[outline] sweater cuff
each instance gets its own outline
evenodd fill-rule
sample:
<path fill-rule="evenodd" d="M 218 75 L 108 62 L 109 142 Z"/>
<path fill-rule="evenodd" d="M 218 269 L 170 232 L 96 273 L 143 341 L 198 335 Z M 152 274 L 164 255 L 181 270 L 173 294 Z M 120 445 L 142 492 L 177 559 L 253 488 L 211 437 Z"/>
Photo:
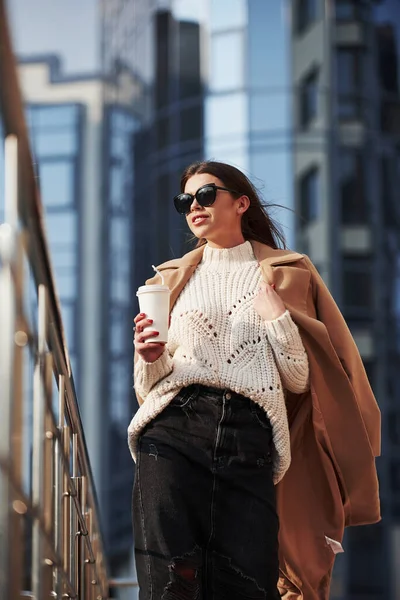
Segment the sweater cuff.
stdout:
<path fill-rule="evenodd" d="M 289 311 L 287 310 L 279 317 L 270 321 L 265 321 L 267 332 L 269 337 L 283 343 L 291 342 L 295 347 L 298 345 L 299 335 L 298 329 L 291 316 Z"/>
<path fill-rule="evenodd" d="M 147 396 L 153 386 L 166 376 L 170 374 L 173 368 L 173 361 L 167 349 L 165 349 L 161 356 L 155 361 L 151 363 L 146 362 L 139 356 L 134 368 L 135 390 L 141 395 Z"/>

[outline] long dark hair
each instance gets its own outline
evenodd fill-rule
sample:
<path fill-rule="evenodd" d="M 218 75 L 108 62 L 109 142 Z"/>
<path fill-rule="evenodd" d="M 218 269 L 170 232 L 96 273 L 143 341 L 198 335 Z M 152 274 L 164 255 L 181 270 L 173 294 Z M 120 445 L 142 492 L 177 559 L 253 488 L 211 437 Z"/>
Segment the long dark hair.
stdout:
<path fill-rule="evenodd" d="M 193 163 L 186 168 L 182 174 L 181 179 L 181 192 L 184 192 L 187 181 L 193 176 L 197 174 L 208 174 L 218 178 L 222 181 L 225 187 L 237 191 L 237 197 L 244 195 L 248 196 L 250 203 L 249 207 L 242 217 L 242 233 L 245 240 L 254 240 L 268 245 L 273 248 L 286 248 L 285 238 L 280 227 L 271 217 L 268 213 L 266 205 L 262 203 L 259 193 L 255 187 L 245 174 L 235 167 L 225 163 L 214 161 L 203 161 Z M 206 243 L 206 239 L 199 239 L 196 248 Z M 269 204 L 268 207 L 278 206 Z"/>

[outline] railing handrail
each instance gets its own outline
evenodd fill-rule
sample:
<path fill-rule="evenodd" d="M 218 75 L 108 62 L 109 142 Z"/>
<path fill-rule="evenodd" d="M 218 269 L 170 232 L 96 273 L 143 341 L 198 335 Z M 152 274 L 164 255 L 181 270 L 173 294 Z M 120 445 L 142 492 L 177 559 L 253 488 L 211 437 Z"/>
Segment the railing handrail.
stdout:
<path fill-rule="evenodd" d="M 7 85 L 0 85 L 0 111 L 2 115 L 5 136 L 14 134 L 18 140 L 19 183 L 25 201 L 20 204 L 19 211 L 20 218 L 31 234 L 27 251 L 30 256 L 36 282 L 45 285 L 49 295 L 49 305 L 56 334 L 54 338 L 60 372 L 68 376 L 66 384 L 69 388 L 70 394 L 76 395 L 66 339 L 61 317 L 60 305 L 56 291 L 55 280 L 50 259 L 50 254 L 43 225 L 43 212 L 39 192 L 37 187 L 28 133 L 25 120 L 22 96 L 19 87 L 15 57 L 12 51 L 9 32 L 7 26 L 5 5 L 4 0 L 0 0 L 0 82 L 7 82 Z M 74 404 L 71 419 L 75 431 L 81 433 L 84 441 L 83 427 L 78 404 Z M 83 443 L 82 449 L 85 455 L 87 469 L 94 484 L 86 443 Z"/>
<path fill-rule="evenodd" d="M 94 509 L 93 519 L 96 529 L 102 538 L 97 496 L 80 414 L 61 315 L 60 304 L 56 289 L 49 249 L 43 223 L 43 210 L 34 170 L 27 127 L 25 119 L 23 98 L 19 87 L 17 66 L 13 51 L 8 27 L 5 0 L 0 0 L 0 109 L 5 137 L 15 136 L 18 141 L 18 157 L 19 219 L 23 229 L 27 234 L 25 238 L 25 251 L 30 263 L 37 288 L 44 286 L 47 292 L 47 309 L 49 316 L 49 334 L 55 370 L 64 377 L 66 396 L 66 408 L 73 433 L 77 435 L 78 453 L 81 466 L 88 479 L 88 486 Z M 100 547 L 102 556 L 104 557 L 103 542 L 100 538 L 97 543 Z"/>

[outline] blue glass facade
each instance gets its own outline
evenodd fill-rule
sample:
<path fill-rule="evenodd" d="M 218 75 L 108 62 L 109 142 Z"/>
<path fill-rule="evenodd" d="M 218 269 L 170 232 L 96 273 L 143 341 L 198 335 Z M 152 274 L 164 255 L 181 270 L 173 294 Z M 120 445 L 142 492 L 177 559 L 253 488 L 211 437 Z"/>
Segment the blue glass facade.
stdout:
<path fill-rule="evenodd" d="M 180 172 L 193 161 L 206 158 L 229 162 L 244 170 L 261 190 L 267 202 L 291 206 L 292 196 L 290 184 L 291 142 L 289 105 L 291 98 L 287 61 L 286 14 L 282 2 L 268 3 L 262 0 L 195 0 L 190 3 L 174 0 L 166 10 L 139 3 L 134 29 L 143 32 L 153 30 L 150 47 L 144 43 L 136 45 L 130 57 L 135 71 L 147 84 L 147 118 L 135 137 L 137 179 L 135 185 L 135 238 L 139 247 L 145 247 L 147 241 L 145 232 L 150 220 L 157 233 L 149 251 L 155 261 L 160 262 L 188 250 L 186 224 L 174 214 L 171 199 L 178 189 Z M 273 213 L 283 224 L 289 243 L 293 242 L 291 212 L 282 210 Z M 149 265 L 135 265 L 136 281 L 141 282 L 151 274 Z M 142 217 L 139 210 L 146 205 L 147 209 Z M 106 64 L 112 63 L 109 56 Z"/>
<path fill-rule="evenodd" d="M 105 150 L 103 158 L 105 197 L 103 262 L 106 266 L 102 283 L 104 304 L 103 312 L 106 325 L 105 335 L 106 343 L 103 356 L 103 391 L 108 423 L 108 450 L 106 459 L 109 463 L 106 491 L 106 508 L 105 527 L 108 545 L 110 549 L 112 565 L 121 561 L 121 555 L 127 557 L 132 547 L 132 532 L 130 522 L 131 497 L 134 469 L 126 439 L 127 425 L 134 411 L 132 383 L 133 359 L 132 328 L 134 314 L 135 294 L 133 278 L 133 266 L 136 256 L 136 247 L 134 237 L 134 184 L 135 180 L 134 159 L 134 134 L 138 125 L 136 116 L 127 109 L 113 104 L 106 107 L 104 128 Z"/>
<path fill-rule="evenodd" d="M 282 3 L 267 3 L 260 0 L 241 0 L 231 3 L 214 0 L 210 2 L 210 27 L 209 66 L 210 77 L 205 100 L 205 157 L 217 159 L 232 163 L 245 171 L 260 189 L 268 203 L 275 203 L 290 207 L 292 203 L 290 184 L 290 171 L 291 141 L 289 109 L 291 98 L 289 87 L 285 45 L 286 41 L 285 11 Z M 290 244 L 292 223 L 290 213 L 284 210 L 277 210 L 274 215 L 283 225 Z"/>
<path fill-rule="evenodd" d="M 32 150 L 41 198 L 45 211 L 45 227 L 48 237 L 57 290 L 61 300 L 62 315 L 76 384 L 79 391 L 79 336 L 80 326 L 79 321 L 80 273 L 80 213 L 81 201 L 80 192 L 82 131 L 84 110 L 82 106 L 76 104 L 50 105 L 27 105 L 27 120 L 30 133 Z"/>
<path fill-rule="evenodd" d="M 109 332 L 108 359 L 110 390 L 109 416 L 112 422 L 118 424 L 125 436 L 127 421 L 132 413 L 126 395 L 132 384 L 132 300 L 134 293 L 132 286 L 131 266 L 134 259 L 133 230 L 132 225 L 134 177 L 133 137 L 137 124 L 136 118 L 124 108 L 110 107 L 107 116 L 106 128 L 109 142 L 105 158 L 107 168 L 107 189 L 106 193 L 107 203 L 106 229 L 108 233 L 108 246 L 106 254 L 108 269 L 105 288 L 108 301 L 108 320 Z"/>

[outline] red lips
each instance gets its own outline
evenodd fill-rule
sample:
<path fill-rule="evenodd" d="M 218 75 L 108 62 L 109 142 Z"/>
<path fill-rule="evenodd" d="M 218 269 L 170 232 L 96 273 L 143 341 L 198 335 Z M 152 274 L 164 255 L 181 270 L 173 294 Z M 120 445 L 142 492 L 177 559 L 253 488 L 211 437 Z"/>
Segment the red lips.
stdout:
<path fill-rule="evenodd" d="M 196 220 L 199 219 L 208 218 L 209 215 L 205 214 L 206 213 L 202 214 L 196 213 L 198 214 L 193 215 L 192 219 L 191 217 L 192 224 L 196 225 Z"/>

